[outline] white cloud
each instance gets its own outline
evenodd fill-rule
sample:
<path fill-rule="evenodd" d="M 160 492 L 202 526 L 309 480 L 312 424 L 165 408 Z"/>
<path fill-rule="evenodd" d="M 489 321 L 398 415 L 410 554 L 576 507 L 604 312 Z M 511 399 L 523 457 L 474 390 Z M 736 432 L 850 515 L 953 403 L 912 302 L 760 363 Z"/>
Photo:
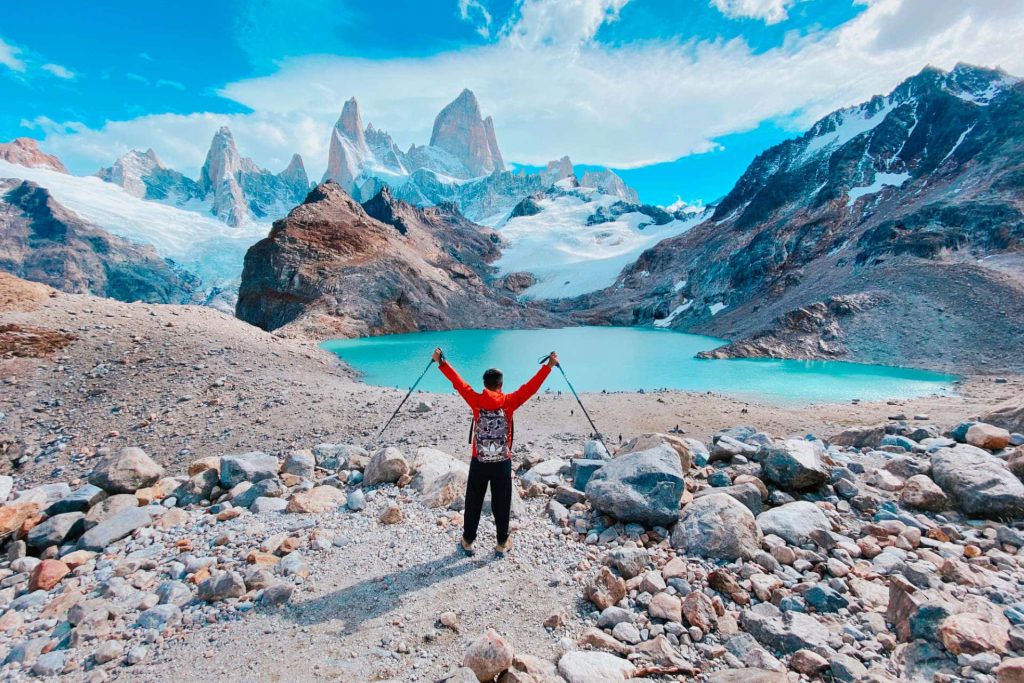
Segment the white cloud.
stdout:
<path fill-rule="evenodd" d="M 422 58 L 375 60 L 316 55 L 285 60 L 274 74 L 228 84 L 221 93 L 256 112 L 234 115 L 149 116 L 127 122 L 112 122 L 98 130 L 48 135 L 46 148 L 61 155 L 72 169 L 94 169 L 131 147 L 153 147 L 169 164 L 198 170 L 216 126 L 230 124 L 243 154 L 272 169 L 284 167 L 292 150 L 302 152 L 311 176 L 317 179 L 325 167 L 328 132 L 346 98 L 358 95 L 365 120 L 391 132 L 400 146 L 427 142 L 435 113 L 464 87 L 474 89 L 485 113 L 492 114 L 505 159 L 523 163 L 542 163 L 567 153 L 577 162 L 627 167 L 669 160 L 707 149 L 711 138 L 752 128 L 765 119 L 800 114 L 802 123 L 887 90 L 928 64 L 950 69 L 958 60 L 1001 68 L 1024 75 L 1024 51 L 1019 50 L 1019 36 L 1024 34 L 1024 3 L 996 3 L 985 0 L 872 0 L 861 15 L 834 31 L 788 40 L 783 47 L 755 54 L 745 42 L 639 42 L 612 48 L 592 40 L 600 24 L 613 19 L 626 0 L 526 0 L 519 22 L 503 28 L 494 44 Z M 943 21 L 929 21 L 939 11 Z"/>
<path fill-rule="evenodd" d="M 750 18 L 763 20 L 766 24 L 771 25 L 786 20 L 788 16 L 788 8 L 795 4 L 795 0 L 711 0 L 711 5 L 730 18 Z"/>
<path fill-rule="evenodd" d="M 75 78 L 75 73 L 63 66 L 53 63 L 46 63 L 41 66 L 41 69 L 60 79 L 71 80 Z"/>
<path fill-rule="evenodd" d="M 17 57 L 22 52 L 18 48 L 7 43 L 0 37 L 0 65 L 4 66 L 16 72 L 23 72 L 27 69 L 24 61 Z"/>
<path fill-rule="evenodd" d="M 467 22 L 475 25 L 477 33 L 485 38 L 489 38 L 491 29 L 492 17 L 484 4 L 479 0 L 459 0 L 458 5 L 461 19 Z"/>

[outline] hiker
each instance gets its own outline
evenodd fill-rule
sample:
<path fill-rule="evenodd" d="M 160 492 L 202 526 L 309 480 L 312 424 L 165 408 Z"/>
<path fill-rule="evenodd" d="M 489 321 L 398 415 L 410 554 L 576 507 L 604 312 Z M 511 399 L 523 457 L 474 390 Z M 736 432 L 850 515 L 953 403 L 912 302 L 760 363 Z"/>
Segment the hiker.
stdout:
<path fill-rule="evenodd" d="M 489 484 L 492 498 L 492 508 L 497 534 L 496 554 L 502 556 L 512 548 L 509 530 L 512 494 L 512 465 L 513 413 L 535 394 L 558 362 L 557 354 L 552 352 L 536 374 L 518 389 L 508 394 L 502 392 L 503 373 L 495 368 L 488 369 L 483 376 L 484 391 L 478 393 L 447 363 L 440 348 L 435 348 L 433 358 L 441 371 L 471 408 L 474 415 L 469 439 L 473 446 L 465 497 L 464 528 L 459 546 L 467 555 L 472 553 L 485 494 Z"/>

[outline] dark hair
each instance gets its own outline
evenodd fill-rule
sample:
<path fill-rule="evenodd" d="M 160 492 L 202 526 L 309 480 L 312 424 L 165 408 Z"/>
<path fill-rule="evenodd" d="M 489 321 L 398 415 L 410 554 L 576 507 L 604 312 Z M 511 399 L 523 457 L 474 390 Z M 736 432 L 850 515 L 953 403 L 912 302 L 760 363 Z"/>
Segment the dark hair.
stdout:
<path fill-rule="evenodd" d="M 486 370 L 483 376 L 483 382 L 486 389 L 494 391 L 501 388 L 503 381 L 503 372 L 496 368 Z"/>

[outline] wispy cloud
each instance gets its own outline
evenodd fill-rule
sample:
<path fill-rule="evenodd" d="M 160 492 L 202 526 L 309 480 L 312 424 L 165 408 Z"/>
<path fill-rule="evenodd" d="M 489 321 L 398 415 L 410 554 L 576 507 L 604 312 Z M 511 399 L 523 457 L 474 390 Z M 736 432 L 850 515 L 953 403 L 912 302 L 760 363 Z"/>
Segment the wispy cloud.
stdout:
<path fill-rule="evenodd" d="M 492 16 L 481 0 L 459 0 L 458 6 L 461 19 L 475 26 L 477 33 L 485 38 L 489 38 L 491 32 Z"/>
<path fill-rule="evenodd" d="M 178 81 L 161 79 L 156 81 L 155 85 L 158 87 L 167 87 L 183 91 L 186 89 L 185 85 Z"/>
<path fill-rule="evenodd" d="M 41 66 L 41 69 L 58 78 L 68 80 L 72 80 L 77 76 L 74 72 L 61 65 L 53 63 L 46 63 Z"/>
<path fill-rule="evenodd" d="M 762 20 L 769 25 L 775 24 L 788 19 L 788 8 L 795 4 L 796 0 L 711 0 L 710 4 L 715 7 L 725 15 L 732 18 L 749 18 Z"/>
<path fill-rule="evenodd" d="M 23 73 L 26 69 L 26 65 L 24 61 L 17 56 L 21 53 L 20 49 L 6 42 L 0 37 L 0 65 L 8 68 L 16 72 Z"/>
<path fill-rule="evenodd" d="M 857 18 L 832 31 L 787 40 L 780 48 L 755 53 L 744 41 L 643 41 L 610 48 L 594 39 L 599 27 L 615 18 L 627 0 L 525 0 L 516 21 L 498 30 L 492 44 L 425 57 L 376 60 L 315 55 L 285 60 L 272 75 L 227 84 L 221 94 L 252 109 L 256 113 L 231 115 L 155 116 L 108 124 L 98 130 L 53 136 L 50 147 L 72 163 L 102 165 L 130 146 L 152 146 L 169 162 L 190 170 L 199 168 L 216 125 L 231 125 L 239 145 L 260 164 L 274 168 L 286 164 L 290 152 L 301 151 L 313 177 L 325 167 L 329 128 L 346 98 L 357 94 L 363 107 L 363 119 L 391 132 L 401 146 L 428 141 L 434 114 L 465 86 L 475 90 L 485 112 L 494 116 L 498 139 L 508 160 L 538 164 L 567 153 L 577 162 L 629 167 L 669 160 L 708 149 L 710 139 L 753 128 L 766 119 L 797 116 L 800 124 L 887 90 L 928 64 L 950 69 L 958 60 L 1002 68 L 1024 75 L 1024 51 L 1019 50 L 1019 36 L 1024 34 L 1024 3 L 999 3 L 977 0 L 873 0 Z"/>

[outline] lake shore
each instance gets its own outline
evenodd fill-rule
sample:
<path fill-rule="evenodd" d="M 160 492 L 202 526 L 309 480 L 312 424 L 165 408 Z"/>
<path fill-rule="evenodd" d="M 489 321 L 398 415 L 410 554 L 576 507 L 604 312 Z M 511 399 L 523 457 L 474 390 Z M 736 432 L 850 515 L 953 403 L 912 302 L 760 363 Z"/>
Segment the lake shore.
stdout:
<path fill-rule="evenodd" d="M 375 435 L 405 392 L 366 385 L 334 355 L 307 341 L 279 338 L 209 308 L 124 303 L 39 289 L 35 298 L 7 286 L 0 321 L 75 336 L 74 341 L 51 356 L 3 359 L 0 437 L 7 460 L 21 462 L 12 472 L 30 482 L 43 482 L 56 471 L 74 476 L 88 471 L 97 448 L 139 445 L 176 475 L 191 458 L 252 450 L 275 451 L 323 442 L 373 445 Z M 989 377 L 971 376 L 957 383 L 957 396 L 924 396 L 909 400 L 789 405 L 709 393 L 668 391 L 639 393 L 583 394 L 589 412 L 610 443 L 637 433 L 678 428 L 705 441 L 720 428 L 747 423 L 779 435 L 803 434 L 832 435 L 848 426 L 876 424 L 891 416 L 927 414 L 930 421 L 945 428 L 966 417 L 982 413 L 1024 391 L 1024 377 L 1010 375 L 1004 385 Z M 541 395 L 523 408 L 517 419 L 517 444 L 550 455 L 573 455 L 591 430 L 561 378 L 553 374 Z M 423 413 L 403 412 L 385 434 L 385 443 L 435 446 L 461 458 L 467 457 L 468 411 L 455 394 L 420 394 L 409 401 L 427 400 L 434 409 Z"/>

